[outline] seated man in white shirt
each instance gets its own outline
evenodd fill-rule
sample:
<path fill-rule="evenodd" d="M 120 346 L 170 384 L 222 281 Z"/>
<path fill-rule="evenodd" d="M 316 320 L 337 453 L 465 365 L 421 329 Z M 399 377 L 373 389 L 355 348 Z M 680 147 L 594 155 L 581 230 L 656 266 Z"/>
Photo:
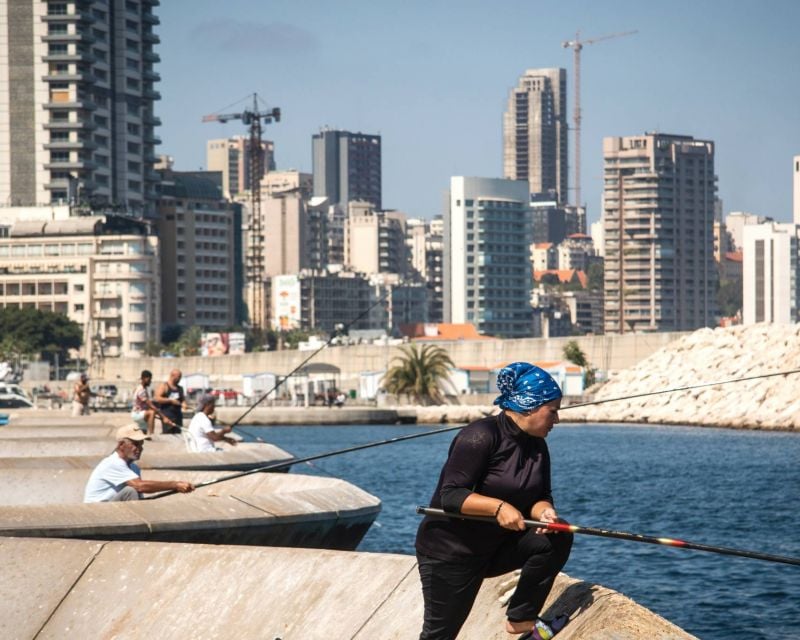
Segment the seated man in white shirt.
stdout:
<path fill-rule="evenodd" d="M 84 503 L 136 500 L 140 499 L 142 493 L 152 493 L 161 491 L 172 490 L 182 493 L 194 492 L 194 484 L 183 481 L 151 481 L 141 479 L 141 469 L 134 463 L 140 458 L 143 448 L 143 442 L 150 437 L 138 428 L 136 424 L 130 424 L 117 429 L 117 446 L 109 456 L 103 459 L 93 471 L 86 485 L 84 499 Z"/>
<path fill-rule="evenodd" d="M 202 394 L 198 400 L 197 411 L 190 422 L 189 431 L 194 451 L 201 452 L 218 451 L 214 443 L 224 441 L 236 446 L 237 441 L 227 435 L 232 431 L 232 427 L 227 425 L 219 428 L 215 428 L 210 417 L 214 414 L 216 398 L 209 394 Z"/>

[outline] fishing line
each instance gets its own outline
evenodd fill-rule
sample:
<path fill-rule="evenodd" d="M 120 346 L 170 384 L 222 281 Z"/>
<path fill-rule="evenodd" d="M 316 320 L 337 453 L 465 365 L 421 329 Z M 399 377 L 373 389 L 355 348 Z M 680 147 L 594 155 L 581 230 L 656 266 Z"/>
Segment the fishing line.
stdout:
<path fill-rule="evenodd" d="M 320 459 L 417 438 L 430 436 L 462 429 L 466 425 L 457 425 L 419 433 L 402 436 L 322 453 L 309 456 L 270 464 L 205 482 L 195 485 L 196 488 L 204 487 L 260 472 L 275 471 L 286 469 L 294 465 Z M 612 401 L 620 401 L 643 395 L 649 395 L 664 394 L 717 384 L 727 384 L 759 378 L 800 373 L 800 369 L 781 372 L 711 383 L 705 383 L 691 387 L 683 387 L 652 392 L 625 397 L 595 401 L 562 407 L 560 411 L 596 404 L 601 404 Z M 150 496 L 143 499 L 155 499 L 176 493 L 173 489 Z"/>
<path fill-rule="evenodd" d="M 526 528 L 537 528 L 546 529 L 553 532 L 564 532 L 625 540 L 644 543 L 655 544 L 677 548 L 710 552 L 719 554 L 743 557 L 771 562 L 800 566 L 800 558 L 781 556 L 753 551 L 723 547 L 691 542 L 672 538 L 647 536 L 640 534 L 616 531 L 598 528 L 580 526 L 562 522 L 552 523 L 525 519 L 524 523 Z M 496 518 L 489 516 L 475 516 L 445 512 L 441 509 L 420 506 L 415 509 L 418 514 L 442 518 L 470 520 L 497 524 Z"/>

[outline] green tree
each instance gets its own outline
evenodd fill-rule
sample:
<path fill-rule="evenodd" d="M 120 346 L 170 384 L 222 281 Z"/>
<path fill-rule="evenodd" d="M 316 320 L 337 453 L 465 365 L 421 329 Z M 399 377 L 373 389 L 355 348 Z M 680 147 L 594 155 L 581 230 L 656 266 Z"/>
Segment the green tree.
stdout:
<path fill-rule="evenodd" d="M 421 404 L 441 403 L 444 399 L 440 387 L 440 382 L 448 377 L 449 368 L 455 367 L 447 352 L 443 348 L 432 345 L 424 345 L 420 347 L 413 344 L 400 347 L 402 354 L 393 359 L 392 364 L 383 379 L 383 386 L 389 392 L 397 395 L 406 394 L 413 397 L 415 401 Z"/>
<path fill-rule="evenodd" d="M 597 261 L 590 264 L 587 270 L 588 284 L 588 289 L 598 291 L 602 291 L 604 288 L 604 266 L 602 261 Z"/>
<path fill-rule="evenodd" d="M 742 282 L 739 280 L 721 279 L 719 284 L 718 297 L 718 302 L 721 313 L 723 317 L 729 317 L 734 316 L 742 310 L 743 302 L 743 293 Z"/>
<path fill-rule="evenodd" d="M 197 326 L 193 326 L 186 329 L 175 342 L 169 345 L 169 350 L 176 355 L 181 356 L 195 356 L 200 354 L 200 344 L 203 331 L 201 327 Z"/>
<path fill-rule="evenodd" d="M 45 360 L 53 362 L 57 353 L 62 363 L 67 361 L 69 349 L 78 349 L 82 344 L 82 330 L 79 324 L 62 314 L 30 308 L 6 307 L 0 310 L 0 333 L 3 337 L 3 350 L 16 355 L 41 353 Z"/>
<path fill-rule="evenodd" d="M 585 383 L 587 387 L 595 383 L 596 369 L 592 368 L 585 354 L 576 341 L 570 339 L 563 348 L 563 354 L 566 359 L 576 365 L 584 368 L 585 374 Z"/>

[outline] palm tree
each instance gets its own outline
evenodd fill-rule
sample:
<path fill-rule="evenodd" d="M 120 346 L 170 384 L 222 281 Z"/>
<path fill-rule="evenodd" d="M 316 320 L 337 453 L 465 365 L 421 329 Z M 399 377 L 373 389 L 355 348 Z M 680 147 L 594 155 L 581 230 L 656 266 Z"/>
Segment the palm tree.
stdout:
<path fill-rule="evenodd" d="M 425 345 L 420 348 L 414 344 L 400 347 L 402 355 L 393 359 L 393 365 L 389 369 L 383 379 L 383 386 L 389 392 L 397 395 L 406 394 L 413 397 L 420 404 L 442 403 L 443 398 L 440 388 L 440 381 L 448 377 L 449 367 L 455 367 L 447 352 L 443 348 L 432 345 Z"/>

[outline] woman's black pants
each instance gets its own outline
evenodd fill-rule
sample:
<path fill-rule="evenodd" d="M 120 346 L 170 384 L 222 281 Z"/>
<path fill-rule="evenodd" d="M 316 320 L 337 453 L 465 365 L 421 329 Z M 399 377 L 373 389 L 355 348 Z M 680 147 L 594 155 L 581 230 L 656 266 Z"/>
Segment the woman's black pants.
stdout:
<path fill-rule="evenodd" d="M 535 620 L 542 608 L 557 575 L 568 559 L 574 537 L 568 533 L 536 534 L 533 528 L 505 542 L 492 556 L 445 561 L 417 554 L 424 601 L 424 622 L 420 640 L 454 640 L 468 615 L 484 578 L 498 576 L 520 568 L 521 573 L 517 587 L 509 602 L 506 615 L 509 621 Z"/>

